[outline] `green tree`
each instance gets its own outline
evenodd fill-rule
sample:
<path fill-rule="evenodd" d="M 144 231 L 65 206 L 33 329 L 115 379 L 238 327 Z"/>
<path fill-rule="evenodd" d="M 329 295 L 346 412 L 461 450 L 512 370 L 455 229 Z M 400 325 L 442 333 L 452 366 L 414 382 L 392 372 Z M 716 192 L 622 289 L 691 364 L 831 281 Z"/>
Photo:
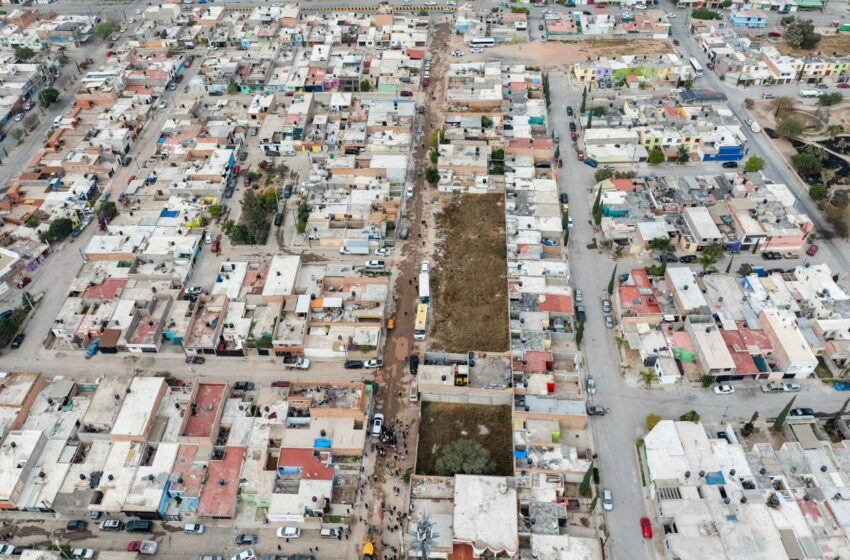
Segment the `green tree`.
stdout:
<path fill-rule="evenodd" d="M 32 215 L 28 217 L 26 221 L 25 220 L 24 225 L 31 228 L 35 228 L 39 225 L 40 221 L 37 215 L 36 214 L 32 214 Z"/>
<path fill-rule="evenodd" d="M 725 247 L 720 244 L 713 244 L 702 249 L 700 254 L 697 259 L 697 261 L 701 266 L 704 271 L 713 266 L 722 259 L 725 253 Z"/>
<path fill-rule="evenodd" d="M 649 242 L 649 246 L 651 250 L 657 251 L 666 252 L 671 250 L 672 246 L 672 240 L 668 237 L 658 237 L 653 239 Z"/>
<path fill-rule="evenodd" d="M 442 131 L 440 128 L 435 128 L 429 133 L 428 138 L 428 142 L 431 149 L 437 151 L 441 141 Z M 491 151 L 491 159 L 495 156 Z"/>
<path fill-rule="evenodd" d="M 781 119 L 776 128 L 776 132 L 779 136 L 787 138 L 797 138 L 803 133 L 804 126 L 801 120 L 791 116 L 787 116 L 782 118 Z"/>
<path fill-rule="evenodd" d="M 700 377 L 700 382 L 703 388 L 707 388 L 713 384 L 715 377 L 709 374 L 705 374 Z"/>
<path fill-rule="evenodd" d="M 436 165 L 438 163 L 439 159 L 439 155 L 437 151 L 433 150 L 431 150 L 430 155 L 430 161 L 432 165 Z"/>
<path fill-rule="evenodd" d="M 592 215 L 596 217 L 596 214 L 601 212 L 601 202 L 602 188 L 601 184 L 598 188 L 594 203 L 592 209 Z"/>
<path fill-rule="evenodd" d="M 786 419 L 786 418 L 790 411 L 797 396 L 791 397 L 791 399 L 776 418 L 771 428 L 772 431 L 777 432 L 781 431 Z"/>
<path fill-rule="evenodd" d="M 296 230 L 299 234 L 303 234 L 306 230 L 309 217 L 312 209 L 310 205 L 302 201 L 298 207 L 296 225 Z"/>
<path fill-rule="evenodd" d="M 827 420 L 825 427 L 828 432 L 834 432 L 837 427 L 838 423 L 841 419 L 850 403 L 850 397 L 843 402 L 843 403 L 840 409 Z"/>
<path fill-rule="evenodd" d="M 586 126 L 586 129 L 591 129 L 592 127 L 592 120 L 594 113 L 592 110 L 588 115 Z"/>
<path fill-rule="evenodd" d="M 576 346 L 580 348 L 583 339 L 584 327 L 584 321 L 579 321 L 576 329 L 575 338 Z"/>
<path fill-rule="evenodd" d="M 227 94 L 232 95 L 238 93 L 240 90 L 239 84 L 234 80 L 230 80 L 227 86 L 226 90 Z"/>
<path fill-rule="evenodd" d="M 117 207 L 115 203 L 107 200 L 100 203 L 99 207 L 97 209 L 96 214 L 98 217 L 102 217 L 108 222 L 112 220 L 116 216 L 118 212 Z"/>
<path fill-rule="evenodd" d="M 650 431 L 663 419 L 661 416 L 654 413 L 649 413 L 645 419 L 645 424 L 646 428 Z"/>
<path fill-rule="evenodd" d="M 721 15 L 717 12 L 709 9 L 700 7 L 692 10 L 691 15 L 692 18 L 702 20 L 711 20 L 720 19 Z"/>
<path fill-rule="evenodd" d="M 224 209 L 221 204 L 211 204 L 208 208 L 210 215 L 213 219 L 217 219 L 223 215 Z"/>
<path fill-rule="evenodd" d="M 678 163 L 681 164 L 688 163 L 690 160 L 690 153 L 685 145 L 681 144 L 677 149 L 677 156 L 676 158 Z"/>
<path fill-rule="evenodd" d="M 818 96 L 818 104 L 821 106 L 831 106 L 840 103 L 843 99 L 843 95 L 839 92 L 835 92 L 831 93 L 824 93 Z"/>
<path fill-rule="evenodd" d="M 25 62 L 31 59 L 35 55 L 35 51 L 29 47 L 15 46 L 14 49 L 14 54 L 17 59 L 22 62 Z"/>
<path fill-rule="evenodd" d="M 58 218 L 53 220 L 47 230 L 44 231 L 39 234 L 40 239 L 44 242 L 57 242 L 61 241 L 71 234 L 74 228 L 73 222 L 67 218 Z"/>
<path fill-rule="evenodd" d="M 746 160 L 744 170 L 748 173 L 752 173 L 757 172 L 763 169 L 765 164 L 765 160 L 758 156 L 752 155 Z"/>
<path fill-rule="evenodd" d="M 819 201 L 825 199 L 827 195 L 827 187 L 821 184 L 810 185 L 808 191 L 811 199 L 815 201 Z"/>
<path fill-rule="evenodd" d="M 753 433 L 754 429 L 754 425 L 759 417 L 758 411 L 755 411 L 748 422 L 744 424 L 741 431 L 743 436 L 747 437 Z"/>
<path fill-rule="evenodd" d="M 808 151 L 803 151 L 790 157 L 792 164 L 799 174 L 803 176 L 811 176 L 818 175 L 822 169 L 822 165 L 821 161 L 815 153 Z"/>
<path fill-rule="evenodd" d="M 690 410 L 680 416 L 679 420 L 685 422 L 683 421 L 687 421 L 696 423 L 700 421 L 700 416 L 695 410 Z"/>
<path fill-rule="evenodd" d="M 426 172 L 426 179 L 430 184 L 434 185 L 438 183 L 440 179 L 440 175 L 438 169 L 434 167 L 429 167 Z"/>
<path fill-rule="evenodd" d="M 59 99 L 59 91 L 52 87 L 47 87 L 40 91 L 38 96 L 39 102 L 42 107 L 48 107 Z"/>
<path fill-rule="evenodd" d="M 589 498 L 592 494 L 591 482 L 593 471 L 593 460 L 590 466 L 583 476 L 579 488 L 579 492 L 581 496 L 585 498 Z"/>
<path fill-rule="evenodd" d="M 469 439 L 458 439 L 445 446 L 437 460 L 435 466 L 437 472 L 442 475 L 467 474 L 479 475 L 484 474 L 489 474 L 495 471 L 496 465 L 489 451 L 479 443 Z"/>
<path fill-rule="evenodd" d="M 587 86 L 584 86 L 582 94 L 582 99 L 580 107 L 580 113 L 582 114 L 584 113 L 586 109 L 587 91 Z"/>
<path fill-rule="evenodd" d="M 492 119 L 489 116 L 483 115 L 481 117 L 481 127 L 484 128 L 489 128 L 493 123 Z"/>
<path fill-rule="evenodd" d="M 647 163 L 651 165 L 655 165 L 663 163 L 665 160 L 665 156 L 663 152 L 660 147 L 656 146 L 649 152 Z"/>
<path fill-rule="evenodd" d="M 806 49 L 812 49 L 817 45 L 821 38 L 819 34 L 815 32 L 812 20 L 795 19 L 787 25 L 783 37 L 788 45 L 795 48 Z"/>
<path fill-rule="evenodd" d="M 363 79 L 360 83 L 360 91 L 363 92 L 367 92 L 371 91 L 371 84 L 369 80 L 367 79 Z"/>
<path fill-rule="evenodd" d="M 827 132 L 832 139 L 843 133 L 844 129 L 843 125 L 837 124 L 832 124 L 827 127 Z"/>
<path fill-rule="evenodd" d="M 615 284 L 616 276 L 618 265 L 615 264 L 615 266 L 611 274 L 608 285 L 607 290 L 608 295 L 611 296 L 613 293 Z"/>
<path fill-rule="evenodd" d="M 95 25 L 93 32 L 98 39 L 104 40 L 108 38 L 114 34 L 119 28 L 118 24 L 111 20 L 105 20 Z"/>
<path fill-rule="evenodd" d="M 657 378 L 656 373 L 652 370 L 644 370 L 639 374 L 639 379 L 646 389 L 650 389 L 652 384 Z"/>
<path fill-rule="evenodd" d="M 594 172 L 594 177 L 597 182 L 600 182 L 607 179 L 614 177 L 614 171 L 609 168 L 604 168 L 598 169 Z"/>

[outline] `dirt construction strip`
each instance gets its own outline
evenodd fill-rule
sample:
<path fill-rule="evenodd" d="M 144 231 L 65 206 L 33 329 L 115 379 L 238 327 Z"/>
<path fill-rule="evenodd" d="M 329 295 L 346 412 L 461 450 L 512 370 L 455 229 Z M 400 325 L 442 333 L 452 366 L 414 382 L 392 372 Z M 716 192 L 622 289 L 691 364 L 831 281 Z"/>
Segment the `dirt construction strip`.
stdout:
<path fill-rule="evenodd" d="M 445 200 L 443 211 L 437 217 L 438 235 L 442 240 L 437 249 L 435 272 L 432 276 L 432 318 L 431 322 L 432 348 L 452 352 L 481 351 L 508 351 L 508 345 L 506 240 L 505 236 L 504 195 L 500 193 L 462 195 Z"/>

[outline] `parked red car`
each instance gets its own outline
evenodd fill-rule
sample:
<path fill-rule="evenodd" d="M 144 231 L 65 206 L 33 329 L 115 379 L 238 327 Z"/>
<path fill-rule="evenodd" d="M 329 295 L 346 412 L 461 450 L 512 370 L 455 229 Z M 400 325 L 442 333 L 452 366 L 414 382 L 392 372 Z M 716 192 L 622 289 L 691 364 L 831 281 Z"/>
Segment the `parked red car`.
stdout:
<path fill-rule="evenodd" d="M 233 175 L 238 175 L 241 169 L 242 168 L 238 165 L 235 165 L 233 169 Z"/>
<path fill-rule="evenodd" d="M 585 157 L 585 152 L 584 154 L 583 150 L 577 150 L 577 159 L 580 161 L 584 161 Z"/>
<path fill-rule="evenodd" d="M 138 540 L 134 541 L 130 541 L 128 544 L 127 550 L 132 552 L 136 552 L 140 551 L 141 547 L 142 541 Z"/>
<path fill-rule="evenodd" d="M 23 276 L 19 281 L 17 284 L 17 289 L 21 289 L 25 287 L 31 282 L 31 278 L 27 276 Z"/>
<path fill-rule="evenodd" d="M 777 31 L 772 31 L 768 33 L 768 36 L 772 38 L 777 38 L 782 37 L 782 33 Z"/>
<path fill-rule="evenodd" d="M 813 256 L 818 252 L 819 248 L 817 245 L 813 244 L 811 245 L 810 245 L 806 251 L 806 255 Z"/>
<path fill-rule="evenodd" d="M 648 517 L 642 517 L 640 520 L 642 535 L 644 539 L 651 539 L 653 535 L 652 534 L 652 529 L 650 521 Z"/>
<path fill-rule="evenodd" d="M 836 87 L 840 89 L 846 89 L 850 88 L 850 83 L 844 82 L 837 84 L 837 86 Z"/>

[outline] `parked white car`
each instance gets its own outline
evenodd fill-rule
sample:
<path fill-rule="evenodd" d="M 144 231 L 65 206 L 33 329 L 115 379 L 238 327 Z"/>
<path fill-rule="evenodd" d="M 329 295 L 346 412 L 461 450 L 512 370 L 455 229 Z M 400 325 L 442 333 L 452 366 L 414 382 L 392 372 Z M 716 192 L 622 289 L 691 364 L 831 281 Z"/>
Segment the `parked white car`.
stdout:
<path fill-rule="evenodd" d="M 604 511 L 609 511 L 613 510 L 613 505 L 614 505 L 612 493 L 610 489 L 603 489 L 602 496 L 602 503 Z"/>
<path fill-rule="evenodd" d="M 726 384 L 720 385 L 715 386 L 713 390 L 715 394 L 720 395 L 732 394 L 736 391 L 733 386 Z"/>
<path fill-rule="evenodd" d="M 201 524 L 193 523 L 189 523 L 184 526 L 184 532 L 188 534 L 193 534 L 200 535 L 204 533 L 205 529 L 205 525 Z"/>

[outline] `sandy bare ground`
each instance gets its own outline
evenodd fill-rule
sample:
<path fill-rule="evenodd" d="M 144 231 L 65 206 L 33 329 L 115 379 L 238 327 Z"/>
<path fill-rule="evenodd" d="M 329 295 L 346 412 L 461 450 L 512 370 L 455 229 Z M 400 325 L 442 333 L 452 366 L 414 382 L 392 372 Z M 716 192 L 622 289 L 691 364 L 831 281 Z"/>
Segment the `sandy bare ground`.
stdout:
<path fill-rule="evenodd" d="M 581 62 L 598 57 L 611 57 L 620 56 L 625 52 L 640 56 L 655 56 L 673 51 L 670 42 L 647 39 L 626 40 L 622 39 L 612 39 L 610 40 L 589 40 L 569 42 L 533 42 L 501 45 L 469 58 L 476 60 L 495 61 L 514 63 L 519 63 L 542 68 L 565 67 L 577 62 Z"/>

